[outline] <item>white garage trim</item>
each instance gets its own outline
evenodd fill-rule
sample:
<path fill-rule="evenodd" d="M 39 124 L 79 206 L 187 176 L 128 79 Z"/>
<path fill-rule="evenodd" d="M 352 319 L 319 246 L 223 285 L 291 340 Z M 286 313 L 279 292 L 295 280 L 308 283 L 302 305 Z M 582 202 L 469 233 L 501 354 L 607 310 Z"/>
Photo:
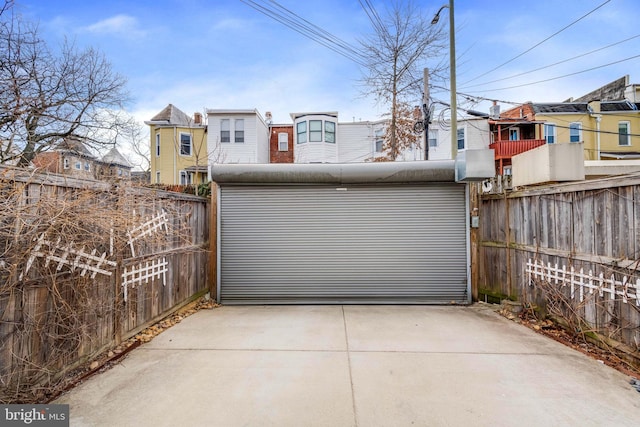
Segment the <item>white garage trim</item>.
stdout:
<path fill-rule="evenodd" d="M 376 303 L 441 304 L 464 304 L 472 302 L 470 288 L 468 186 L 453 183 L 453 162 L 425 162 L 421 164 L 347 165 L 225 165 L 221 168 L 212 167 L 212 175 L 220 185 L 218 193 L 218 272 L 217 276 L 218 300 L 224 304 Z M 427 163 L 436 167 L 429 171 Z"/>

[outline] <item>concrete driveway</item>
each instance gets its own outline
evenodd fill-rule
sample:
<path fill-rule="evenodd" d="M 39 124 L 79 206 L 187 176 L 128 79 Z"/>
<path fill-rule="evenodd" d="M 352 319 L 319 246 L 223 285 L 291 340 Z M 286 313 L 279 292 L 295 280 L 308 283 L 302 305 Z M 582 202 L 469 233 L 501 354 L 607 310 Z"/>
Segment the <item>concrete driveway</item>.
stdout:
<path fill-rule="evenodd" d="M 55 402 L 70 404 L 71 426 L 544 426 L 636 426 L 640 424 L 640 394 L 628 384 L 629 377 L 524 327 L 504 319 L 483 304 L 469 307 L 412 306 L 228 306 L 196 313 L 129 354 L 117 367 L 93 377 Z"/>

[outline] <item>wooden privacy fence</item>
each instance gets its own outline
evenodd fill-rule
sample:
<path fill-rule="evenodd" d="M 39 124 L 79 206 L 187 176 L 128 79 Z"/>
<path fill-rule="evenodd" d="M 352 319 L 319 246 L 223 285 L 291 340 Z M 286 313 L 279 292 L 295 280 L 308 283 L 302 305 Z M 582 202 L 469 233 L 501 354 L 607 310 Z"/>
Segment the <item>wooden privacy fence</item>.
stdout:
<path fill-rule="evenodd" d="M 210 205 L 207 198 L 131 186 L 127 183 L 110 183 L 66 178 L 58 175 L 36 175 L 23 170 L 0 166 L 0 402 L 19 400 L 35 389 L 52 385 L 69 369 L 130 337 L 208 290 L 208 249 Z"/>
<path fill-rule="evenodd" d="M 484 296 L 516 299 L 545 307 L 564 317 L 579 332 L 592 332 L 624 344 L 637 354 L 640 343 L 640 174 L 576 183 L 540 186 L 498 195 L 483 195 L 480 202 L 479 255 L 477 284 L 481 300 Z"/>

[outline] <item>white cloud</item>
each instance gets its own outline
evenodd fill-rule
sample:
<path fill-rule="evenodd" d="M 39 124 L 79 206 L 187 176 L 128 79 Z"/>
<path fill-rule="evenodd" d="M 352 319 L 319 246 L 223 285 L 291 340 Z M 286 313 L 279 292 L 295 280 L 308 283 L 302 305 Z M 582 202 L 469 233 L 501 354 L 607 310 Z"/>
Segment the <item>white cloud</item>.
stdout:
<path fill-rule="evenodd" d="M 144 37 L 147 33 L 140 29 L 138 21 L 135 17 L 121 14 L 97 22 L 91 25 L 84 27 L 83 30 L 89 32 L 99 34 L 112 34 L 130 37 Z"/>

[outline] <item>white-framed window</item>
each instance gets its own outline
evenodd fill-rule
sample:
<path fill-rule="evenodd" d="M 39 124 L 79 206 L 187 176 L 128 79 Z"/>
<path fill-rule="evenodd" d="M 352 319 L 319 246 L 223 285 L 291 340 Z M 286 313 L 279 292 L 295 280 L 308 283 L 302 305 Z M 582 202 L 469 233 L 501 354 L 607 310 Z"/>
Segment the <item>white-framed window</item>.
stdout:
<path fill-rule="evenodd" d="M 84 161 L 84 170 L 86 171 L 90 171 L 91 167 L 90 169 L 90 164 L 87 160 L 85 163 Z"/>
<path fill-rule="evenodd" d="M 123 174 L 123 173 L 122 169 L 118 168 L 117 169 L 117 174 L 118 176 L 122 176 Z"/>
<path fill-rule="evenodd" d="M 322 140 L 322 120 L 309 120 L 309 141 L 312 142 L 321 142 Z"/>
<path fill-rule="evenodd" d="M 160 171 L 157 171 L 156 174 L 156 183 L 160 183 L 161 182 L 160 179 Z"/>
<path fill-rule="evenodd" d="M 230 141 L 230 119 L 221 119 L 220 122 L 220 142 L 225 143 L 229 143 Z"/>
<path fill-rule="evenodd" d="M 180 176 L 180 185 L 187 185 L 188 183 L 188 175 L 186 171 L 181 171 L 179 172 Z"/>
<path fill-rule="evenodd" d="M 282 133 L 278 133 L 278 150 L 281 151 L 288 151 L 288 133 L 284 132 L 280 132 Z"/>
<path fill-rule="evenodd" d="M 159 157 L 160 155 L 160 133 L 156 133 L 155 138 L 156 157 Z"/>
<path fill-rule="evenodd" d="M 437 147 L 438 145 L 437 139 L 438 135 L 438 132 L 435 130 L 429 130 L 428 135 L 428 143 L 429 147 Z"/>
<path fill-rule="evenodd" d="M 618 125 L 618 144 L 621 146 L 631 146 L 630 135 L 631 132 L 630 127 L 630 121 L 620 121 Z"/>
<path fill-rule="evenodd" d="M 460 150 L 464 150 L 465 148 L 465 129 L 463 128 L 458 128 L 457 131 L 457 149 Z"/>
<path fill-rule="evenodd" d="M 573 122 L 569 124 L 570 142 L 575 143 L 582 141 L 582 123 L 580 122 Z"/>
<path fill-rule="evenodd" d="M 299 144 L 308 142 L 307 141 L 307 124 L 306 120 L 301 122 L 297 123 L 296 127 L 297 137 L 297 143 Z"/>
<path fill-rule="evenodd" d="M 70 162 L 68 158 L 64 158 L 63 161 L 63 168 L 65 169 L 69 169 L 70 167 Z"/>
<path fill-rule="evenodd" d="M 190 134 L 186 133 L 180 133 L 180 155 L 185 156 L 191 156 L 192 154 L 192 139 Z"/>
<path fill-rule="evenodd" d="M 245 142 L 244 137 L 244 119 L 236 119 L 235 121 L 234 136 L 234 142 L 237 143 L 243 143 Z"/>
<path fill-rule="evenodd" d="M 74 162 L 74 168 L 77 170 L 81 170 L 82 168 L 82 162 L 78 160 Z"/>
<path fill-rule="evenodd" d="M 548 124 L 544 124 L 544 140 L 545 138 L 547 144 L 552 144 L 556 142 L 556 125 L 551 123 L 546 123 Z"/>
<path fill-rule="evenodd" d="M 334 143 L 336 142 L 335 135 L 335 122 L 329 121 L 325 121 L 325 142 L 330 143 Z"/>
<path fill-rule="evenodd" d="M 511 141 L 515 141 L 520 140 L 520 132 L 519 128 L 510 128 L 509 131 L 509 140 Z"/>

